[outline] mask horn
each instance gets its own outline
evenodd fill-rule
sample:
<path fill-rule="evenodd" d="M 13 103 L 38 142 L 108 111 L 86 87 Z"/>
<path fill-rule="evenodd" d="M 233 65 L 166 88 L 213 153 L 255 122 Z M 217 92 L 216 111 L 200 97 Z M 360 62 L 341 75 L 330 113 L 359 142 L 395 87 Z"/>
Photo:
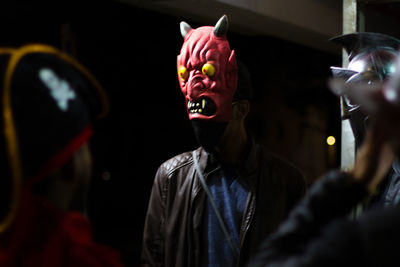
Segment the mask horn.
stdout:
<path fill-rule="evenodd" d="M 216 24 L 214 28 L 214 35 L 218 37 L 220 37 L 225 36 L 228 30 L 228 19 L 226 15 L 223 15 Z"/>
<path fill-rule="evenodd" d="M 185 37 L 190 30 L 192 30 L 191 26 L 187 23 L 183 21 L 181 22 L 180 23 L 180 31 L 183 38 L 185 38 Z"/>

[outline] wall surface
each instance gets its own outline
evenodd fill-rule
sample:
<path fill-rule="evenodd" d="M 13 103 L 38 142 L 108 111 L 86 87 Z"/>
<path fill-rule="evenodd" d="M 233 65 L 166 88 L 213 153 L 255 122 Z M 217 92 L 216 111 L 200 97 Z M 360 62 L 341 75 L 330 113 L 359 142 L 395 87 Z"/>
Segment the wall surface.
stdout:
<path fill-rule="evenodd" d="M 330 0 L 246 0 L 137 0 L 118 0 L 135 6 L 147 8 L 193 21 L 204 21 L 212 23 L 223 14 L 227 14 L 230 20 L 232 30 L 243 34 L 252 35 L 266 35 L 276 37 L 314 48 L 332 53 L 340 53 L 341 51 L 335 46 L 326 41 L 330 38 L 341 34 L 342 16 L 342 1 Z"/>

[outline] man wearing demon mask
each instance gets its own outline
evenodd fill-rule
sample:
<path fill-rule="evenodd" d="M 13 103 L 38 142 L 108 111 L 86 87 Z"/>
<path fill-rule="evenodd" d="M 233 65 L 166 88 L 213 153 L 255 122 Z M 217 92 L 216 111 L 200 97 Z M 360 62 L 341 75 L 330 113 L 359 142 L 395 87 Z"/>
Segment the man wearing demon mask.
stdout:
<path fill-rule="evenodd" d="M 262 240 L 278 226 L 293 206 L 304 194 L 306 187 L 304 179 L 298 169 L 285 161 L 269 153 L 256 143 L 246 130 L 245 119 L 250 109 L 251 82 L 243 65 L 237 65 L 235 53 L 231 48 L 226 37 L 228 26 L 227 16 L 223 16 L 214 27 L 206 26 L 193 29 L 185 22 L 181 22 L 181 31 L 184 41 L 181 51 L 177 58 L 177 68 L 179 83 L 186 102 L 187 111 L 196 137 L 201 147 L 193 151 L 177 155 L 160 166 L 155 177 L 145 223 L 143 243 L 142 260 L 144 266 L 242 266 L 254 252 Z"/>

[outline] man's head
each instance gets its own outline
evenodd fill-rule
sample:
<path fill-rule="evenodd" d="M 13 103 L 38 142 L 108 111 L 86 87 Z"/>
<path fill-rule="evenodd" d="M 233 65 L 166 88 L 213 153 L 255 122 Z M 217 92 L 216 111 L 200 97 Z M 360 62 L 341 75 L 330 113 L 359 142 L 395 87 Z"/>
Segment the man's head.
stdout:
<path fill-rule="evenodd" d="M 229 122 L 232 110 L 231 104 L 233 96 L 237 86 L 237 65 L 234 51 L 230 49 L 226 36 L 228 25 L 227 17 L 223 16 L 217 23 L 215 27 L 205 26 L 193 29 L 186 22 L 181 22 L 181 31 L 184 41 L 181 51 L 177 58 L 177 68 L 179 83 L 186 100 L 188 116 L 190 120 L 197 119 L 208 121 L 221 122 Z"/>
<path fill-rule="evenodd" d="M 23 192 L 32 192 L 40 185 L 47 185 L 54 189 L 54 184 L 62 187 L 66 184 L 65 190 L 60 188 L 59 192 L 64 192 L 57 198 L 64 198 L 68 193 L 75 194 L 79 184 L 86 185 L 90 176 L 91 162 L 90 153 L 87 143 L 92 135 L 92 123 L 96 117 L 104 115 L 108 107 L 107 101 L 100 85 L 87 69 L 74 59 L 52 47 L 44 45 L 29 45 L 16 49 L 0 49 L 0 91 L 2 119 L 1 124 L 3 135 L 0 141 L 4 144 L 0 151 L 0 155 L 4 162 L 1 166 L 1 171 L 7 175 L 0 177 L 1 192 L 12 192 L 0 202 L 0 232 L 5 230 L 13 221 Z M 50 197 L 52 192 L 46 192 Z"/>
<path fill-rule="evenodd" d="M 377 33 L 362 32 L 364 33 L 355 33 L 343 35 L 330 39 L 330 41 L 337 43 L 343 46 L 349 55 L 349 63 L 347 68 L 331 67 L 332 71 L 334 77 L 340 77 L 345 79 L 349 83 L 358 83 L 371 84 L 375 82 L 385 82 L 389 76 L 395 72 L 396 68 L 396 64 L 397 54 L 400 47 L 400 41 L 390 36 Z M 356 141 L 357 146 L 363 141 L 365 133 L 365 129 L 369 114 L 362 112 L 358 103 L 353 103 L 347 95 L 342 95 L 342 119 L 349 119 Z"/>
<path fill-rule="evenodd" d="M 237 66 L 235 54 L 231 49 L 228 41 L 226 35 L 228 28 L 228 21 L 225 15 L 213 26 L 204 26 L 193 30 L 186 22 L 181 22 L 180 28 L 184 41 L 181 51 L 177 58 L 177 68 L 179 83 L 183 94 L 185 98 L 188 115 L 192 123 L 196 137 L 200 144 L 208 151 L 213 151 L 232 116 L 232 102 L 237 86 Z"/>

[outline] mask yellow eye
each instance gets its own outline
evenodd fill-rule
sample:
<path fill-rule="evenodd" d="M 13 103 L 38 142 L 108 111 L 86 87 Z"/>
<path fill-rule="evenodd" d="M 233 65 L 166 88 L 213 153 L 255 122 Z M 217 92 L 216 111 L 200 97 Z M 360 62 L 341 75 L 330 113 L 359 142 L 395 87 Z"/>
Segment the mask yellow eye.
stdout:
<path fill-rule="evenodd" d="M 209 63 L 205 63 L 207 64 L 204 64 L 202 68 L 202 72 L 203 74 L 208 76 L 210 77 L 214 75 L 215 73 L 215 67 L 211 64 Z"/>
<path fill-rule="evenodd" d="M 189 74 L 187 70 L 184 66 L 181 66 L 178 71 L 178 74 L 181 79 L 185 81 L 188 79 Z"/>

